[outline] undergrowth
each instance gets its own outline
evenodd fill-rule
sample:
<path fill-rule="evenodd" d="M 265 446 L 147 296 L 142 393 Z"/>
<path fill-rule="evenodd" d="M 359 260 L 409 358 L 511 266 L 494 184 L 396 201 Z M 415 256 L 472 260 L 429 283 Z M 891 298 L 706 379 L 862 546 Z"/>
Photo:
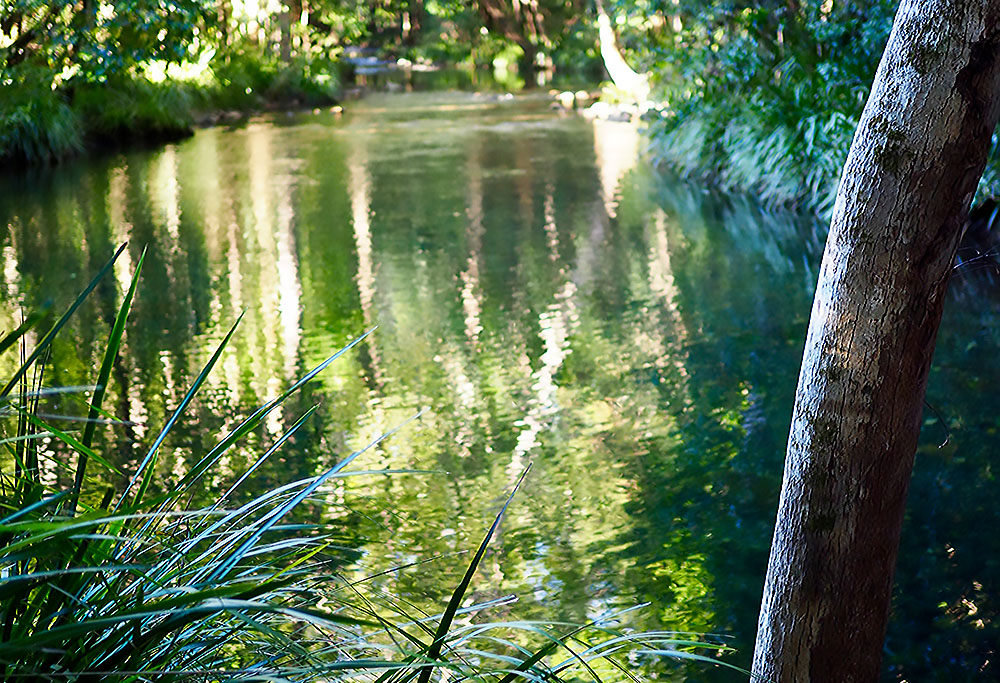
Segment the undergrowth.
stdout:
<path fill-rule="evenodd" d="M 83 148 L 83 127 L 78 113 L 71 108 L 63 94 L 47 88 L 27 85 L 21 87 L 7 86 L 0 104 L 0 159 L 27 160 L 38 163 L 48 163 L 79 153 Z"/>
<path fill-rule="evenodd" d="M 194 85 L 167 81 L 156 83 L 140 78 L 114 78 L 102 83 L 83 83 L 73 90 L 72 106 L 84 125 L 86 138 L 94 143 L 106 144 L 137 139 L 156 140 L 175 139 L 190 134 L 193 123 L 198 94 Z"/>
<path fill-rule="evenodd" d="M 98 427 L 116 420 L 102 405 L 145 259 L 142 254 L 109 333 L 103 360 L 88 391 L 89 407 L 82 431 L 60 431 L 39 407 L 51 393 L 81 390 L 46 386 L 46 367 L 53 342 L 122 253 L 124 244 L 68 309 L 54 323 L 44 310 L 26 316 L 22 324 L 0 338 L 0 354 L 21 353 L 0 395 L 0 679 L 54 681 L 365 681 L 369 683 L 427 683 L 452 678 L 492 682 L 639 679 L 637 665 L 661 657 L 730 666 L 714 657 L 727 649 L 693 636 L 659 631 L 638 633 L 627 628 L 627 609 L 585 624 L 490 620 L 489 609 L 510 603 L 510 598 L 468 605 L 468 588 L 517 487 L 510 493 L 440 614 L 420 613 L 404 599 L 373 589 L 371 576 L 348 581 L 332 561 L 334 526 L 294 521 L 293 511 L 307 500 L 323 504 L 332 483 L 358 473 L 353 463 L 390 434 L 385 434 L 316 475 L 283 484 L 238 504 L 234 493 L 309 419 L 315 407 L 298 416 L 270 446 L 207 507 L 191 507 L 192 492 L 221 459 L 307 382 L 365 337 L 358 337 L 245 418 L 195 461 L 170 490 L 155 494 L 154 473 L 164 440 L 192 402 L 237 330 L 233 325 L 133 471 L 119 471 L 113 453 L 100 452 L 94 441 Z M 71 485 L 59 487 L 43 476 L 42 460 L 50 457 L 53 442 L 75 454 Z"/>
<path fill-rule="evenodd" d="M 791 122 L 783 121 L 781 112 L 767 113 L 767 105 L 756 100 L 732 109 L 725 106 L 707 109 L 694 108 L 685 115 L 674 115 L 653 125 L 651 150 L 658 163 L 685 177 L 709 183 L 723 191 L 754 196 L 767 208 L 788 207 L 811 211 L 827 219 L 831 216 L 840 178 L 857 125 L 857 114 L 837 111 L 813 113 Z M 977 192 L 975 203 L 1000 195 L 1000 146 L 994 133 L 985 170 Z"/>
<path fill-rule="evenodd" d="M 28 70 L 18 71 L 3 87 L 5 96 L 0 99 L 0 160 L 20 164 L 48 164 L 73 156 L 88 148 L 112 146 L 135 141 L 154 142 L 181 138 L 192 133 L 194 124 L 201 120 L 211 121 L 213 112 L 222 110 L 254 111 L 277 107 L 314 106 L 336 102 L 340 94 L 336 63 L 328 59 L 295 57 L 286 62 L 273 55 L 233 50 L 217 54 L 207 69 L 195 77 L 154 79 L 138 69 L 107 75 L 99 80 L 72 79 L 56 89 L 48 86 L 51 76 L 36 79 Z"/>
<path fill-rule="evenodd" d="M 657 86 L 657 97 L 665 103 L 664 116 L 650 127 L 652 154 L 660 163 L 676 172 L 727 191 L 751 194 L 770 207 L 783 206 L 830 216 L 841 173 L 891 27 L 897 3 L 887 0 L 871 0 L 861 3 L 828 3 L 748 7 L 736 12 L 726 6 L 701 3 L 679 10 L 677 30 L 643 38 L 634 57 L 649 66 Z M 995 140 L 977 199 L 1000 195 L 1000 160 Z"/>
<path fill-rule="evenodd" d="M 216 55 L 211 67 L 211 77 L 206 81 L 205 96 L 212 108 L 233 109 L 261 108 L 274 104 L 311 106 L 335 101 L 339 96 L 338 66 L 335 61 L 316 57 L 308 58 L 296 56 L 286 63 L 274 56 L 261 55 L 251 51 L 232 50 Z"/>
<path fill-rule="evenodd" d="M 686 177 L 707 181 L 724 191 L 755 195 L 767 207 L 796 206 L 827 216 L 832 210 L 841 171 L 846 160 L 856 124 L 854 119 L 842 113 L 812 114 L 794 123 L 767 120 L 751 103 L 745 110 L 705 112 L 653 126 L 653 152 L 659 162 Z"/>

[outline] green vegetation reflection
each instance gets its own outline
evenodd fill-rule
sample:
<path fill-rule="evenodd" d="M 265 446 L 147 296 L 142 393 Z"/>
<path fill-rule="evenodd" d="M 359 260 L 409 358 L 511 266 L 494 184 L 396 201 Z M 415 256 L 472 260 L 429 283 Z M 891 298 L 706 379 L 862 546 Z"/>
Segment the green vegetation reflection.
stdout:
<path fill-rule="evenodd" d="M 257 119 L 229 130 L 207 128 L 181 144 L 40 174 L 29 187 L 12 181 L 2 198 L 5 330 L 17 325 L 15 306 L 74 291 L 122 240 L 147 245 L 143 288 L 126 329 L 124 351 L 104 401 L 127 425 L 96 436 L 129 472 L 238 316 L 244 322 L 196 401 L 164 442 L 151 488 L 167 493 L 219 436 L 363 329 L 378 329 L 223 457 L 196 498 L 206 505 L 314 403 L 318 411 L 254 476 L 260 491 L 326 471 L 341 457 L 423 409 L 405 436 L 379 445 L 367 458 L 372 470 L 420 470 L 420 474 L 339 479 L 330 493 L 335 505 L 307 508 L 314 521 L 338 524 L 364 575 L 476 548 L 497 507 L 530 461 L 534 471 L 499 527 L 467 594 L 476 603 L 500 599 L 490 618 L 551 619 L 579 623 L 636 603 L 653 603 L 634 617 L 640 628 L 730 634 L 744 666 L 750 656 L 795 377 L 821 242 L 814 225 L 735 202 L 717 202 L 684 185 L 666 182 L 637 162 L 638 132 L 633 125 L 560 117 L 541 99 L 439 93 L 369 98 L 342 120 L 326 114 Z M 902 653 L 889 664 L 902 672 L 962 669 L 920 652 L 928 619 L 949 625 L 941 639 L 978 652 L 995 631 L 993 614 L 972 586 L 986 585 L 996 569 L 952 553 L 908 530 L 913 557 L 929 557 L 931 569 L 901 565 L 901 585 L 932 581 L 942 608 L 922 602 L 922 590 L 900 594 L 891 640 Z M 114 317 L 140 252 L 133 246 L 54 349 L 49 385 L 81 385 L 100 364 L 105 321 Z M 465 562 L 435 561 L 378 577 L 372 585 L 434 615 L 447 603 Z M 984 491 L 980 432 L 954 430 L 951 449 L 918 462 L 917 489 L 963 468 L 963 492 Z M 733 679 L 730 673 L 649 661 L 665 680 Z M 990 429 L 996 420 L 972 394 L 943 411 Z M 983 507 L 978 497 L 946 497 L 956 519 Z M 72 475 L 50 461 L 41 473 L 48 486 L 70 485 Z M 944 362 L 960 367 L 978 352 L 942 343 Z M 70 398 L 57 397 L 48 412 L 79 415 Z M 913 523 L 943 534 L 936 522 L 915 510 Z M 956 327 L 984 324 L 956 313 Z"/>

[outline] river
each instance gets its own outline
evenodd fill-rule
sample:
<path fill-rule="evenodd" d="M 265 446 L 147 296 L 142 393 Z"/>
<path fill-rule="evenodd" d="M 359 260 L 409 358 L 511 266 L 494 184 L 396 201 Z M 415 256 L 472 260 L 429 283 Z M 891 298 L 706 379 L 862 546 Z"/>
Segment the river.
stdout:
<path fill-rule="evenodd" d="M 594 121 L 553 111 L 543 96 L 419 92 L 371 96 L 336 112 L 280 113 L 200 131 L 184 142 L 1 177 L 0 198 L 3 261 L 1 327 L 11 330 L 24 307 L 50 299 L 65 306 L 124 240 L 130 247 L 54 351 L 49 386 L 86 385 L 99 363 L 108 326 L 143 247 L 148 252 L 122 358 L 106 406 L 127 423 L 101 437 L 126 469 L 136 461 L 239 314 L 245 314 L 236 336 L 196 401 L 171 434 L 158 467 L 158 486 L 171 486 L 227 428 L 364 330 L 376 329 L 221 462 L 203 496 L 225 486 L 310 405 L 321 407 L 254 480 L 254 491 L 317 473 L 383 432 L 417 417 L 357 461 L 359 469 L 394 471 L 345 478 L 311 514 L 341 530 L 344 566 L 366 574 L 425 559 L 432 561 L 381 577 L 378 587 L 431 611 L 440 610 L 468 560 L 454 552 L 474 549 L 525 466 L 533 464 L 473 585 L 476 600 L 518 594 L 518 602 L 497 607 L 491 618 L 587 620 L 613 608 L 650 603 L 630 617 L 637 627 L 721 634 L 739 651 L 727 661 L 748 666 L 781 476 L 783 450 L 823 237 L 823 227 L 811 219 L 764 211 L 748 200 L 716 197 L 696 186 L 656 175 L 641 159 L 642 140 L 633 125 Z M 1000 491 L 993 466 L 998 425 L 1000 310 L 993 274 L 973 261 L 956 273 L 938 345 L 902 544 L 883 679 L 952 682 L 997 676 Z M 741 680 L 735 672 L 668 663 L 655 669 L 660 680 Z M 47 413 L 81 415 L 84 407 L 65 396 L 51 399 Z M 45 477 L 55 486 L 72 480 L 56 459 L 46 461 Z"/>

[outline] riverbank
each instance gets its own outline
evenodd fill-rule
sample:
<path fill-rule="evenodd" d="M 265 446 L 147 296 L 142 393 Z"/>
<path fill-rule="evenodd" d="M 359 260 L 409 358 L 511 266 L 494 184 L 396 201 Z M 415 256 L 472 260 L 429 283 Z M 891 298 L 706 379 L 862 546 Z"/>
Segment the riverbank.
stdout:
<path fill-rule="evenodd" d="M 159 143 L 191 136 L 195 127 L 262 110 L 322 106 L 338 103 L 340 96 L 340 80 L 335 61 L 295 59 L 283 62 L 276 58 L 246 53 L 223 56 L 195 74 L 137 73 L 110 76 L 100 82 L 69 82 L 53 89 L 42 79 L 23 78 L 5 87 L 5 97 L 0 103 L 0 163 L 25 165 L 50 164 L 84 153 L 128 144 Z"/>
<path fill-rule="evenodd" d="M 846 161 L 862 105 L 850 112 L 835 110 L 816 113 L 796 119 L 789 113 L 790 120 L 781 120 L 784 113 L 768 118 L 750 104 L 733 107 L 731 101 L 713 105 L 702 101 L 697 109 L 684 114 L 672 113 L 655 121 L 649 128 L 650 152 L 656 164 L 685 178 L 706 183 L 727 192 L 754 195 L 769 208 L 784 207 L 813 212 L 826 219 L 831 215 L 841 172 Z M 1000 159 L 995 138 L 973 205 L 978 206 L 1000 195 Z"/>
<path fill-rule="evenodd" d="M 896 4 L 888 0 L 872 0 L 864 5 L 826 3 L 780 11 L 706 12 L 668 18 L 672 29 L 654 34 L 625 31 L 628 61 L 652 76 L 653 98 L 663 104 L 660 118 L 650 128 L 650 153 L 659 165 L 689 179 L 726 191 L 752 195 L 768 206 L 805 210 L 829 219 L 840 175 L 892 25 Z M 1000 162 L 994 144 L 975 202 L 1000 194 Z"/>

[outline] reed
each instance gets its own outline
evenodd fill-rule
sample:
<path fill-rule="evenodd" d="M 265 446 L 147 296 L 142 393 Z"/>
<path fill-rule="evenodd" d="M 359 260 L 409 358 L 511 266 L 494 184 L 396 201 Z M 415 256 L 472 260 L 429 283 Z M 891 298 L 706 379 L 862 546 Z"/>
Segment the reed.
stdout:
<path fill-rule="evenodd" d="M 43 381 L 50 346 L 125 249 L 124 244 L 62 315 L 54 320 L 42 310 L 0 338 L 0 355 L 21 349 L 21 360 L 0 391 L 1 462 L 12 465 L 0 473 L 0 680 L 137 681 L 362 680 L 375 683 L 425 683 L 450 677 L 506 683 L 572 678 L 637 680 L 635 664 L 645 658 L 666 657 L 729 666 L 713 656 L 727 649 L 698 638 L 666 632 L 637 633 L 626 628 L 626 610 L 583 625 L 548 622 L 490 621 L 489 610 L 513 598 L 465 606 L 468 588 L 506 509 L 513 503 L 514 488 L 472 557 L 442 614 L 427 616 L 399 598 L 373 590 L 370 577 L 349 581 L 336 571 L 330 559 L 334 528 L 293 522 L 291 513 L 305 501 L 323 501 L 325 485 L 355 473 L 354 460 L 389 436 L 385 433 L 320 474 L 284 484 L 236 505 L 233 493 L 307 421 L 315 408 L 308 409 L 208 507 L 190 507 L 191 492 L 223 456 L 304 385 L 365 337 L 359 336 L 243 420 L 195 463 L 170 491 L 154 494 L 151 480 L 163 441 L 194 399 L 237 330 L 236 321 L 131 474 L 119 473 L 111 456 L 94 448 L 97 417 L 111 418 L 102 405 L 145 258 L 141 256 L 110 331 L 90 395 L 87 425 L 77 434 L 55 428 L 38 410 L 40 399 L 52 390 Z M 76 459 L 71 486 L 57 490 L 44 484 L 38 463 L 46 440 L 54 439 L 71 449 Z M 121 484 L 96 495 L 84 495 L 94 466 L 119 476 Z M 39 340 L 28 350 L 28 338 Z"/>

